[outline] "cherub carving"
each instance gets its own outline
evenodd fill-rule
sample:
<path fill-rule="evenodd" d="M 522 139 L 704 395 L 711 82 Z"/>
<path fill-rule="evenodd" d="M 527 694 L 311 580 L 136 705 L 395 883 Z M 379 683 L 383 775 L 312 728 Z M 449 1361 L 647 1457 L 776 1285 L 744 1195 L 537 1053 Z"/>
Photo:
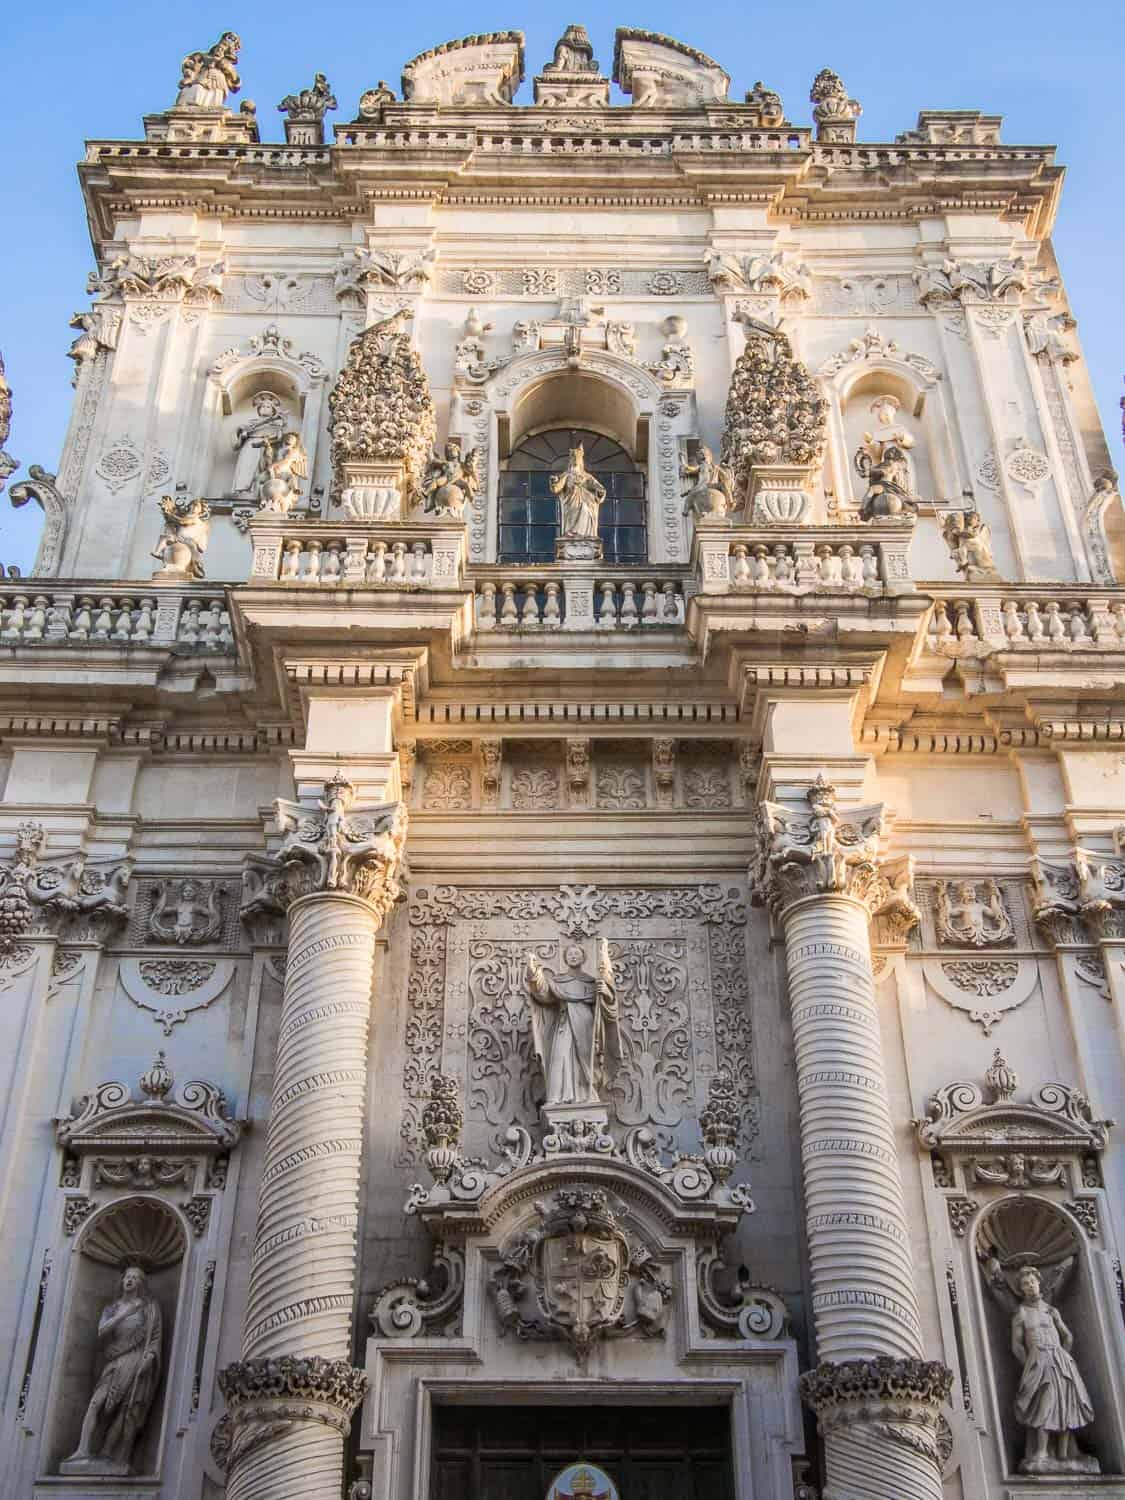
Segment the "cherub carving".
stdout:
<path fill-rule="evenodd" d="M 977 510 L 949 512 L 943 522 L 943 536 L 951 551 L 952 560 L 966 581 L 991 580 L 998 577 L 992 550 L 991 529 Z"/>
<path fill-rule="evenodd" d="M 717 462 L 712 450 L 706 444 L 699 444 L 697 463 L 681 462 L 680 472 L 682 479 L 695 480 L 684 493 L 683 515 L 692 515 L 697 522 L 703 520 L 716 520 L 724 518 L 734 509 L 733 476 L 729 467 Z"/>
<path fill-rule="evenodd" d="M 861 518 L 865 521 L 913 513 L 918 503 L 918 497 L 910 489 L 910 468 L 907 454 L 915 440 L 904 430 L 898 429 L 881 438 L 865 432 L 863 444 L 855 455 L 855 469 L 867 482 L 867 490 L 861 505 Z"/>
<path fill-rule="evenodd" d="M 988 947 L 1013 942 L 1015 937 L 1013 925 L 998 884 L 993 878 L 980 883 L 969 881 L 939 881 L 936 888 L 936 928 L 939 941 L 956 946 Z"/>
<path fill-rule="evenodd" d="M 479 493 L 483 478 L 481 471 L 481 456 L 479 448 L 474 448 L 462 457 L 462 441 L 458 436 L 447 439 L 443 453 L 433 450 L 421 487 L 424 509 L 437 515 L 460 518 L 465 508 Z"/>
<path fill-rule="evenodd" d="M 208 544 L 211 510 L 207 502 L 201 499 L 176 498 L 165 496 L 160 499 L 160 509 L 164 519 L 162 530 L 151 556 L 162 564 L 157 574 L 170 574 L 193 578 L 204 578 L 202 558 Z"/>
<path fill-rule="evenodd" d="M 309 477 L 308 458 L 299 434 L 295 432 L 286 432 L 281 437 L 259 440 L 256 444 L 262 451 L 255 487 L 260 511 L 287 514 L 300 495 L 300 481 Z"/>
<path fill-rule="evenodd" d="M 191 879 L 176 882 L 164 881 L 156 887 L 149 923 L 149 934 L 159 942 L 193 945 L 203 944 L 214 940 L 221 931 L 225 890 L 220 884 L 213 882 L 206 885 Z"/>

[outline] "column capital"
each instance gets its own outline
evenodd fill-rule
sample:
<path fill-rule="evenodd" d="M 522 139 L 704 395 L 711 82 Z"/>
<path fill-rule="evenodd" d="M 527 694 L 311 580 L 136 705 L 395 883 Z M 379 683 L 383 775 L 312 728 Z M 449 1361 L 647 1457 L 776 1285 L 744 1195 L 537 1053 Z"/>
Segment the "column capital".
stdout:
<path fill-rule="evenodd" d="M 284 837 L 275 855 L 254 857 L 247 866 L 244 881 L 243 919 L 286 911 L 295 900 L 318 893 L 354 896 L 368 905 L 379 926 L 402 895 L 398 877 L 403 870 L 408 813 L 402 802 L 386 803 L 352 813 L 357 789 L 339 773 L 324 784 L 324 792 L 314 806 L 280 799 L 275 804 L 277 828 Z"/>
<path fill-rule="evenodd" d="M 903 939 L 919 920 L 919 911 L 912 898 L 913 860 L 909 857 L 889 861 L 879 850 L 885 830 L 884 807 L 880 804 L 849 808 L 845 813 L 838 808 L 836 788 L 820 774 L 806 792 L 807 811 L 769 802 L 759 804 L 756 833 L 758 846 L 749 870 L 753 900 L 781 915 L 798 900 L 817 895 L 842 894 L 863 903 L 870 915 L 888 919 Z"/>
<path fill-rule="evenodd" d="M 364 1371 L 354 1368 L 348 1360 L 285 1355 L 232 1362 L 218 1373 L 218 1383 L 230 1411 L 232 1431 L 227 1469 L 229 1474 L 238 1461 L 263 1442 L 276 1435 L 279 1425 L 287 1427 L 295 1421 L 321 1423 L 347 1435 L 354 1412 L 367 1392 L 368 1380 Z"/>

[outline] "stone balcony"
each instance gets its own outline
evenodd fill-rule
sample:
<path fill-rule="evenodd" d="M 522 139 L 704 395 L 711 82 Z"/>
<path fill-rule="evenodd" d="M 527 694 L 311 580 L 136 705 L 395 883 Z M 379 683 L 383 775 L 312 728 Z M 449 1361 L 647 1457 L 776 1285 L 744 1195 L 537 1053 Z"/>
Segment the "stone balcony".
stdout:
<path fill-rule="evenodd" d="M 832 525 L 755 527 L 743 524 L 702 524 L 696 528 L 692 550 L 692 568 L 700 591 L 703 595 L 750 591 L 782 595 L 826 591 L 877 595 L 886 592 L 914 591 L 907 556 L 913 528 L 906 524 L 889 522 L 848 526 Z"/>
<path fill-rule="evenodd" d="M 8 587 L 0 597 L 0 647 L 78 648 L 83 649 L 152 647 L 184 654 L 234 653 L 235 647 L 225 589 L 211 585 L 178 585 L 174 587 L 96 583 L 35 588 L 36 579 L 29 579 L 23 587 Z"/>

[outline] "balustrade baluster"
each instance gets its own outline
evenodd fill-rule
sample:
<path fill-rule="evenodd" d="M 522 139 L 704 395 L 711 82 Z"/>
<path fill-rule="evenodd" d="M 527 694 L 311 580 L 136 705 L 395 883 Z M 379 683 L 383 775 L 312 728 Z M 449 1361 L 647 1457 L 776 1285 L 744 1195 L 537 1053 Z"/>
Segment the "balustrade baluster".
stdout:
<path fill-rule="evenodd" d="M 418 541 L 413 544 L 412 551 L 413 555 L 412 576 L 413 580 L 419 582 L 423 581 L 426 575 L 426 545 L 424 541 Z"/>
<path fill-rule="evenodd" d="M 324 584 L 333 584 L 339 582 L 342 576 L 342 552 L 344 544 L 338 541 L 330 541 L 321 557 L 320 582 Z"/>
<path fill-rule="evenodd" d="M 496 612 L 497 604 L 495 583 L 489 580 L 483 583 L 478 598 L 477 620 L 478 628 L 484 630 L 490 630 L 496 627 Z"/>
<path fill-rule="evenodd" d="M 614 583 L 604 582 L 597 586 L 601 591 L 601 599 L 598 614 L 598 625 L 615 629 L 617 621 L 616 590 Z"/>
<path fill-rule="evenodd" d="M 322 563 L 323 542 L 314 538 L 308 540 L 305 552 L 304 570 L 301 580 L 306 583 L 318 583 L 320 579 Z"/>
<path fill-rule="evenodd" d="M 499 624 L 503 628 L 514 628 L 518 623 L 519 617 L 516 602 L 516 587 L 515 583 L 504 581 L 501 586 L 502 590 L 502 601 Z"/>
<path fill-rule="evenodd" d="M 750 579 L 750 567 L 748 559 L 748 547 L 742 543 L 737 543 L 732 547 L 734 560 L 732 571 L 732 582 L 737 586 L 746 586 Z"/>
<path fill-rule="evenodd" d="M 92 639 L 105 640 L 111 637 L 113 630 L 113 598 L 106 596 L 99 600 L 98 608 L 99 612 L 95 620 L 92 635 Z"/>
<path fill-rule="evenodd" d="M 69 632 L 70 639 L 85 640 L 89 638 L 93 627 L 93 599 L 89 596 L 80 596 L 77 601 L 77 607 Z"/>
<path fill-rule="evenodd" d="M 405 542 L 396 542 L 392 546 L 391 577 L 393 581 L 401 581 L 406 579 L 407 557 L 407 547 Z"/>
<path fill-rule="evenodd" d="M 16 641 L 22 640 L 26 622 L 27 610 L 29 599 L 27 595 L 15 595 L 13 601 L 13 605 L 7 615 L 5 627 L 2 633 L 2 639 Z"/>
<path fill-rule="evenodd" d="M 534 582 L 529 582 L 523 585 L 524 594 L 520 617 L 520 624 L 525 627 L 534 627 L 540 624 L 538 599 L 536 586 Z"/>
<path fill-rule="evenodd" d="M 663 615 L 665 623 L 676 623 L 680 617 L 679 596 L 677 592 L 677 584 L 673 581 L 669 580 L 664 582 L 662 586 L 663 598 Z"/>
<path fill-rule="evenodd" d="M 642 593 L 641 620 L 642 624 L 652 624 L 657 622 L 658 618 L 657 583 L 654 581 L 642 583 Z"/>
<path fill-rule="evenodd" d="M 289 539 L 284 542 L 279 575 L 281 581 L 297 580 L 300 576 L 301 558 L 301 542 L 297 539 Z"/>
<path fill-rule="evenodd" d="M 631 581 L 624 581 L 622 585 L 623 598 L 620 615 L 620 624 L 622 628 L 632 628 L 638 623 L 638 613 L 635 596 L 636 584 Z"/>
<path fill-rule="evenodd" d="M 561 612 L 560 601 L 561 585 L 557 582 L 550 581 L 545 584 L 546 596 L 543 617 L 543 624 L 545 628 L 558 628 L 561 623 Z"/>
<path fill-rule="evenodd" d="M 39 595 L 34 597 L 23 636 L 24 640 L 39 640 L 44 638 L 49 601 L 48 596 Z"/>
<path fill-rule="evenodd" d="M 366 579 L 370 582 L 381 583 L 386 580 L 387 572 L 387 544 L 382 541 L 374 541 L 372 548 L 372 552 L 366 564 Z"/>
<path fill-rule="evenodd" d="M 151 598 L 141 598 L 133 630 L 133 640 L 139 643 L 146 643 L 151 639 L 155 626 L 155 600 Z"/>

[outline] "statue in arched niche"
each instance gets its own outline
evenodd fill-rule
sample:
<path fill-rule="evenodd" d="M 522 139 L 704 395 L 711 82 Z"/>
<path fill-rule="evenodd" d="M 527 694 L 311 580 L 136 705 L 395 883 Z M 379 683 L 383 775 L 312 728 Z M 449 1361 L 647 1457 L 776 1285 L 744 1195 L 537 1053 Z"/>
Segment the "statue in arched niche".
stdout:
<path fill-rule="evenodd" d="M 863 444 L 855 454 L 855 469 L 867 481 L 867 490 L 861 505 L 861 519 L 869 521 L 891 516 L 914 516 L 920 498 L 910 489 L 911 479 L 908 452 L 914 445 L 913 437 L 903 429 L 897 429 L 880 436 L 865 431 Z"/>
<path fill-rule="evenodd" d="M 62 1474 L 93 1474 L 123 1476 L 130 1473 L 133 1452 L 147 1421 L 161 1373 L 162 1319 L 159 1305 L 149 1292 L 145 1272 L 136 1265 L 125 1266 L 121 1278 L 120 1296 L 104 1308 L 98 1322 L 98 1351 L 100 1364 L 95 1387 L 84 1416 L 78 1445 L 74 1453 L 59 1467 Z"/>
<path fill-rule="evenodd" d="M 1074 1433 L 1094 1421 L 1094 1410 L 1086 1387 L 1072 1355 L 1073 1337 L 1056 1308 L 1044 1298 L 1040 1274 L 1033 1266 L 1026 1266 L 1016 1278 L 1020 1302 L 1011 1319 L 1011 1352 L 1022 1368 L 1015 1403 L 1016 1420 L 1028 1430 L 1026 1452 L 1020 1467 L 1022 1473 L 1098 1472 L 1097 1460 L 1079 1451 Z"/>
<path fill-rule="evenodd" d="M 559 976 L 547 973 L 533 953 L 527 957 L 526 983 L 531 1000 L 531 1023 L 534 1049 L 546 1082 L 546 1108 L 559 1105 L 596 1105 L 602 1102 L 603 1084 L 615 1074 L 621 1057 L 616 991 L 606 943 L 599 944 L 598 975 L 590 975 L 583 970 L 585 956 L 580 945 L 568 942 L 562 956 L 567 971 Z"/>
<path fill-rule="evenodd" d="M 237 455 L 231 493 L 235 498 L 257 498 L 261 472 L 266 462 L 265 445 L 268 441 L 282 438 L 291 422 L 282 398 L 271 390 L 261 390 L 252 397 L 251 403 L 256 414 L 254 419 L 238 427 L 232 437 L 232 446 Z"/>

